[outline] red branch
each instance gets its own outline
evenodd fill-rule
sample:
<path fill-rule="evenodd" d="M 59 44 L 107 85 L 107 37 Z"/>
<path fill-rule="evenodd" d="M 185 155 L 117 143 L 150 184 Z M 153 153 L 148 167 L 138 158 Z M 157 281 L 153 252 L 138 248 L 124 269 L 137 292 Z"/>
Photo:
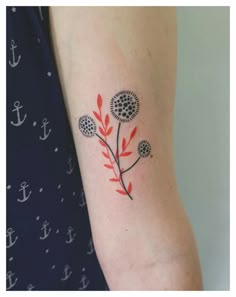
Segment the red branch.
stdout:
<path fill-rule="evenodd" d="M 131 182 L 129 183 L 127 191 L 124 187 L 119 173 L 117 173 L 114 167 L 115 160 L 111 157 L 111 153 L 107 145 L 100 139 L 99 138 L 99 142 L 102 147 L 106 148 L 106 151 L 102 151 L 103 156 L 110 162 L 106 164 L 103 166 L 109 169 L 112 169 L 114 176 L 114 177 L 109 179 L 109 181 L 114 182 L 119 182 L 120 185 L 122 189 L 117 189 L 116 192 L 123 195 L 128 195 L 127 192 L 130 194 L 132 190 L 132 184 Z M 94 111 L 93 112 L 93 113 L 96 118 L 101 124 L 98 128 L 99 131 L 103 137 L 105 142 L 107 143 L 107 137 L 111 134 L 113 130 L 113 126 L 109 126 L 110 122 L 110 119 L 108 114 L 105 115 L 105 116 L 103 121 L 102 112 L 102 98 L 100 94 L 98 94 L 97 98 L 97 102 L 98 112 Z M 131 152 L 127 152 L 126 149 L 128 146 L 130 142 L 135 135 L 137 130 L 136 127 L 132 130 L 129 139 L 127 143 L 125 138 L 123 138 L 122 143 L 122 150 L 120 154 L 119 153 L 119 157 L 123 157 L 128 156 L 133 153 Z M 116 151 L 115 157 L 118 158 L 117 153 Z M 121 172 L 124 171 L 122 167 Z"/>
<path fill-rule="evenodd" d="M 98 114 L 96 111 L 93 111 L 94 114 L 96 118 L 101 124 L 101 126 L 99 126 L 99 130 L 100 132 L 104 137 L 105 142 L 107 142 L 107 138 L 111 133 L 113 129 L 113 126 L 109 127 L 109 123 L 110 121 L 109 116 L 107 113 L 105 116 L 105 120 L 103 121 L 101 108 L 102 106 L 102 99 L 101 95 L 98 95 L 97 100 L 97 105 L 99 110 Z M 108 159 L 109 163 L 110 164 L 104 164 L 105 167 L 109 169 L 112 169 L 114 174 L 114 177 L 109 179 L 111 182 L 119 182 L 121 187 L 123 188 L 123 186 L 121 182 L 120 177 L 116 172 L 115 167 L 114 169 L 114 164 L 112 160 L 110 151 L 107 146 L 103 141 L 99 139 L 99 143 L 105 148 L 106 148 L 106 152 L 102 151 L 103 156 Z"/>
<path fill-rule="evenodd" d="M 134 137 L 136 133 L 137 129 L 137 127 L 136 127 L 131 131 L 130 136 L 128 142 L 127 141 L 125 137 L 123 137 L 122 141 L 122 145 L 121 147 L 122 149 L 120 153 L 119 152 L 119 157 L 125 157 L 130 155 L 133 153 L 130 151 L 126 151 L 126 150 L 129 145 L 131 141 Z M 116 160 L 118 156 L 117 155 L 117 151 L 115 155 L 116 156 Z M 115 159 L 113 162 L 114 165 L 115 161 Z"/>

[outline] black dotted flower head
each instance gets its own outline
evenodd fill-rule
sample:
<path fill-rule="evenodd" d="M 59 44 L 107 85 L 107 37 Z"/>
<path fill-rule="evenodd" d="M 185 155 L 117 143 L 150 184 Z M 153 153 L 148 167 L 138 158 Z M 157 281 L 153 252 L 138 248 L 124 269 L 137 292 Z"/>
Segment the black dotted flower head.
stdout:
<path fill-rule="evenodd" d="M 148 157 L 151 151 L 151 147 L 150 143 L 147 140 L 143 140 L 139 142 L 138 147 L 138 152 L 139 156 L 143 158 Z"/>
<path fill-rule="evenodd" d="M 92 117 L 88 116 L 89 115 L 85 115 L 79 118 L 79 129 L 83 135 L 87 137 L 91 137 L 95 135 L 96 131 L 96 126 L 95 122 Z"/>
<path fill-rule="evenodd" d="M 110 105 L 112 115 L 118 120 L 121 122 L 128 122 L 132 120 L 137 114 L 139 110 L 139 100 L 137 96 L 131 91 L 121 91 L 114 96 L 112 97 Z"/>

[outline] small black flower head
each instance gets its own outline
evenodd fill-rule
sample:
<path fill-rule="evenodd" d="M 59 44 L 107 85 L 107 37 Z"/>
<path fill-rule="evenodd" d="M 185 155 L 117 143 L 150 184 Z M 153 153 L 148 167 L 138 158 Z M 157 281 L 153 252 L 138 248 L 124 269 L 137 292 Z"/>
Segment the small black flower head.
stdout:
<path fill-rule="evenodd" d="M 143 140 L 139 142 L 138 147 L 138 152 L 139 156 L 143 158 L 148 157 L 151 152 L 151 147 L 150 143 L 146 140 Z"/>
<path fill-rule="evenodd" d="M 137 96 L 131 91 L 121 91 L 114 96 L 112 97 L 110 105 L 111 112 L 114 117 L 121 122 L 128 122 L 132 120 L 137 114 L 139 110 L 139 100 Z"/>
<path fill-rule="evenodd" d="M 95 135 L 96 131 L 96 126 L 95 122 L 92 117 L 88 116 L 89 115 L 85 115 L 79 118 L 79 129 L 83 135 L 87 137 L 91 137 Z"/>

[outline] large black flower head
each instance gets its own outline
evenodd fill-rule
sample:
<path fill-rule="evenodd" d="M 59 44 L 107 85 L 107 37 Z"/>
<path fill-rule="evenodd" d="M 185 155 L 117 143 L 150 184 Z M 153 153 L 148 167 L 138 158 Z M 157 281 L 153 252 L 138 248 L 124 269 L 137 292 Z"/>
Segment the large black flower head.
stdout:
<path fill-rule="evenodd" d="M 132 120 L 137 114 L 139 110 L 139 101 L 137 96 L 131 91 L 121 91 L 114 96 L 112 97 L 110 105 L 111 112 L 115 118 L 121 122 L 128 122 Z"/>
<path fill-rule="evenodd" d="M 91 137 L 95 135 L 96 131 L 96 126 L 95 122 L 92 117 L 88 116 L 89 115 L 85 115 L 79 118 L 79 129 L 83 135 L 87 137 Z"/>
<path fill-rule="evenodd" d="M 138 147 L 138 153 L 140 157 L 144 158 L 149 156 L 151 152 L 151 147 L 150 143 L 146 140 L 143 140 L 139 142 Z"/>

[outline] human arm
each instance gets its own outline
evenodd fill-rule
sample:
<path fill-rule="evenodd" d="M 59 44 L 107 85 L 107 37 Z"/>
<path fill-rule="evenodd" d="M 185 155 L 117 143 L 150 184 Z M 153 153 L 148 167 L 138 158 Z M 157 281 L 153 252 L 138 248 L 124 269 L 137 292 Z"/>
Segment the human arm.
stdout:
<path fill-rule="evenodd" d="M 68 8 L 52 7 L 50 11 L 52 36 L 57 64 L 65 97 L 65 102 L 73 133 L 84 186 L 96 252 L 109 286 L 113 290 L 196 290 L 202 288 L 200 269 L 193 234 L 178 193 L 175 178 L 172 146 L 172 134 L 176 70 L 176 30 L 175 9 L 171 8 L 86 7 Z M 115 111 L 116 106 L 110 107 L 113 96 L 124 90 L 132 91 L 132 103 L 138 102 L 134 107 L 135 116 L 126 122 L 119 110 Z M 143 140 L 149 141 L 151 151 L 148 156 L 139 158 L 138 144 Z M 133 154 L 116 157 L 118 142 L 118 155 L 129 152 Z M 87 131 L 86 120 L 92 130 Z M 95 123 L 97 132 L 92 131 Z M 92 119 L 82 117 L 87 114 Z M 129 171 L 123 172 L 132 166 L 138 160 Z"/>

